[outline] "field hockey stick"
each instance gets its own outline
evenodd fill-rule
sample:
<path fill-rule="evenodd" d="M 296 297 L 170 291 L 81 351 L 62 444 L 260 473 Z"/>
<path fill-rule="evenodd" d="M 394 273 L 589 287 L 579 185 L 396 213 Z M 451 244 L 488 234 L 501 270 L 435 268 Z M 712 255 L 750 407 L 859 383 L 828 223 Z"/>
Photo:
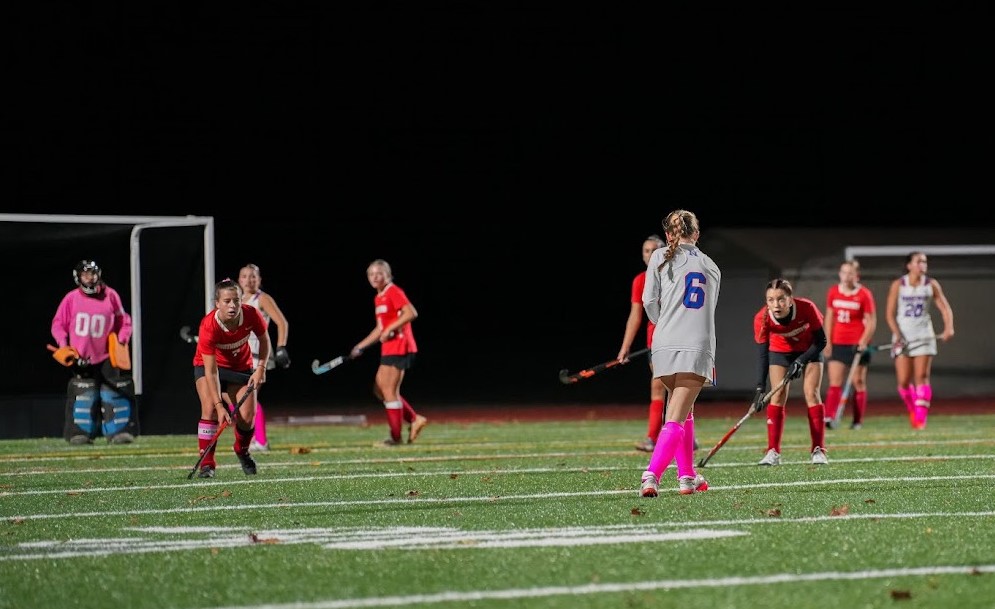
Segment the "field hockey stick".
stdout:
<path fill-rule="evenodd" d="M 206 457 L 216 446 L 222 433 L 234 419 L 237 412 L 240 407 L 254 390 L 254 386 L 251 382 L 247 387 L 246 391 L 233 408 L 230 414 L 230 418 L 221 422 L 210 442 L 201 453 L 196 463 L 188 474 L 187 479 L 191 479 L 203 462 Z"/>
<path fill-rule="evenodd" d="M 559 371 L 559 381 L 564 384 L 572 384 L 584 379 L 589 378 L 604 371 L 620 365 L 620 361 L 616 358 L 579 371 L 572 374 L 566 368 Z M 629 360 L 649 353 L 650 348 L 645 348 L 629 354 Z"/>
<path fill-rule="evenodd" d="M 835 426 L 839 426 L 846 408 L 851 393 L 853 388 L 853 383 L 858 370 L 860 360 L 863 355 L 864 351 L 857 350 L 851 364 L 848 376 L 842 392 L 838 406 L 832 420 Z M 867 351 L 872 352 L 878 348 L 873 346 L 868 346 Z"/>
<path fill-rule="evenodd" d="M 751 404 L 746 414 L 734 424 L 734 425 L 704 457 L 700 459 L 697 465 L 699 467 L 704 467 L 711 458 L 753 414 L 757 413 L 760 409 L 768 404 L 774 394 L 786 385 L 790 381 L 786 375 L 779 384 L 764 395 L 758 404 Z"/>
<path fill-rule="evenodd" d="M 311 364 L 312 372 L 316 375 L 324 374 L 350 360 L 355 359 L 351 354 L 347 355 L 341 355 L 321 364 L 318 359 L 313 360 Z"/>
<path fill-rule="evenodd" d="M 191 344 L 198 342 L 198 335 L 190 335 L 191 328 L 188 326 L 183 326 L 179 332 L 180 337 L 186 342 Z"/>

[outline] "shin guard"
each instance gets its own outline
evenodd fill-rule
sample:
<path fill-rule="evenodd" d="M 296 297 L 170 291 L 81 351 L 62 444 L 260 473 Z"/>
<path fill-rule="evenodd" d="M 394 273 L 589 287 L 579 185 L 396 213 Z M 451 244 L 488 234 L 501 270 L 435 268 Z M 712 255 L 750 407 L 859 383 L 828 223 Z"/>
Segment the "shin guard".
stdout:
<path fill-rule="evenodd" d="M 77 436 L 86 436 L 90 438 L 94 438 L 96 426 L 94 412 L 98 399 L 97 380 L 90 378 L 74 377 L 69 380 L 67 391 L 67 401 L 64 428 L 64 437 L 68 441 Z"/>
<path fill-rule="evenodd" d="M 100 396 L 102 416 L 102 431 L 104 436 L 109 439 L 122 432 L 126 432 L 137 438 L 139 428 L 134 398 L 134 385 L 131 377 L 122 377 L 116 380 L 107 381 L 100 387 Z"/>

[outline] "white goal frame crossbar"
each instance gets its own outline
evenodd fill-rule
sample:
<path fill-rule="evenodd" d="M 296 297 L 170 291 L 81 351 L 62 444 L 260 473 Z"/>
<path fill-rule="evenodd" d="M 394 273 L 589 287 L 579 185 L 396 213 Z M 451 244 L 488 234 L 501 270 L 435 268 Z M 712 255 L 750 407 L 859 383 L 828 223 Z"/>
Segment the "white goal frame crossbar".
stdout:
<path fill-rule="evenodd" d="M 844 260 L 851 260 L 855 258 L 882 256 L 886 257 L 895 256 L 905 256 L 912 252 L 922 252 L 928 255 L 944 256 L 948 255 L 963 256 L 979 256 L 995 254 L 995 245 L 921 245 L 899 246 L 887 245 L 889 246 L 847 246 L 844 250 Z"/>
<path fill-rule="evenodd" d="M 138 216 L 92 215 L 28 214 L 0 214 L 0 222 L 83 224 L 113 224 L 132 225 L 130 237 L 130 268 L 133 333 L 131 343 L 133 352 L 132 375 L 136 395 L 142 395 L 143 391 L 141 289 L 141 277 L 140 264 L 141 256 L 140 235 L 145 229 L 203 225 L 205 313 L 215 307 L 213 302 L 215 255 L 214 228 L 213 216 Z"/>

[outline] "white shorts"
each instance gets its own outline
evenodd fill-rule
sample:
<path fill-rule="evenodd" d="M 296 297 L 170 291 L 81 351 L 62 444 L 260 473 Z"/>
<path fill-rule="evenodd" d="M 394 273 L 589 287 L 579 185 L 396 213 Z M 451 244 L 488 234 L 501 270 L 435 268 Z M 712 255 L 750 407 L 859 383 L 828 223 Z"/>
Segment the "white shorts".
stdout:
<path fill-rule="evenodd" d="M 714 357 L 706 352 L 698 351 L 661 349 L 652 351 L 651 358 L 654 378 L 683 372 L 696 374 L 705 378 L 705 386 L 715 385 L 715 372 Z"/>

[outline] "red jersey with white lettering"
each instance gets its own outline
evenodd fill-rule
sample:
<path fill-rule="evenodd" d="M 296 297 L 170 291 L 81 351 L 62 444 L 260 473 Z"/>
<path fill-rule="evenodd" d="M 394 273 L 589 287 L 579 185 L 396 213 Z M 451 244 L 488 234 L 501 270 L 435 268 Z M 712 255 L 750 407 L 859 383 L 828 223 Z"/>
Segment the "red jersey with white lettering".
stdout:
<path fill-rule="evenodd" d="M 631 299 L 631 303 L 639 304 L 641 309 L 643 308 L 642 294 L 644 290 L 646 279 L 646 270 L 636 276 L 632 282 Z M 647 327 L 647 339 L 646 341 L 648 349 L 652 347 L 652 338 L 655 327 L 654 323 L 650 321 Z"/>
<path fill-rule="evenodd" d="M 839 345 L 857 345 L 865 330 L 864 318 L 866 314 L 875 314 L 875 305 L 873 296 L 869 289 L 859 284 L 853 292 L 844 290 L 839 284 L 828 288 L 826 305 L 833 315 L 832 335 L 829 339 L 831 343 Z"/>
<path fill-rule="evenodd" d="M 386 328 L 399 317 L 401 309 L 410 303 L 404 291 L 395 284 L 389 283 L 382 292 L 376 295 L 374 299 L 375 313 L 376 318 L 380 323 L 380 328 Z M 417 347 L 411 323 L 408 323 L 395 333 L 394 338 L 381 343 L 381 355 L 403 355 L 417 352 Z"/>
<path fill-rule="evenodd" d="M 805 298 L 796 297 L 789 318 L 783 323 L 779 323 L 770 312 L 765 304 L 755 316 L 754 321 L 755 340 L 757 344 L 768 343 L 770 352 L 785 353 L 805 352 L 813 343 L 813 332 L 823 327 L 823 316 L 820 310 L 813 301 Z"/>
<path fill-rule="evenodd" d="M 267 331 L 266 323 L 261 313 L 254 306 L 242 303 L 241 307 L 239 323 L 234 329 L 228 330 L 217 316 L 217 310 L 207 313 L 201 322 L 198 330 L 197 347 L 193 360 L 193 366 L 204 366 L 203 354 L 215 356 L 218 367 L 236 371 L 244 371 L 253 369 L 253 360 L 249 342 L 250 333 L 260 338 Z"/>

